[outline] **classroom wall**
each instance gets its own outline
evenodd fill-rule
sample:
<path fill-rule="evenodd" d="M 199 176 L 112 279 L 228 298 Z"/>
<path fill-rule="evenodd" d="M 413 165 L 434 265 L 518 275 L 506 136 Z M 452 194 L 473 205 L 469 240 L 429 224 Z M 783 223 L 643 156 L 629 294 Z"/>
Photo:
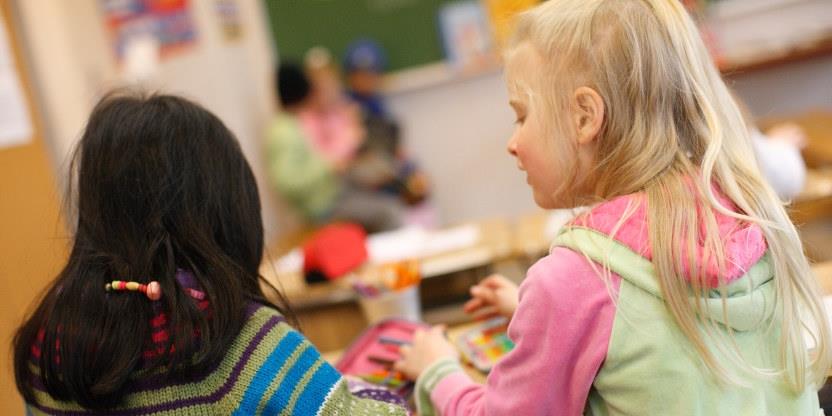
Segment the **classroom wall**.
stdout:
<path fill-rule="evenodd" d="M 729 78 L 728 81 L 748 105 L 755 117 L 762 118 L 797 114 L 813 109 L 824 109 L 832 111 L 832 55 L 785 65 Z"/>
<path fill-rule="evenodd" d="M 213 8 L 214 1 L 190 1 L 198 39 L 193 47 L 162 61 L 156 73 L 143 84 L 145 88 L 183 95 L 200 103 L 217 114 L 236 135 L 257 176 L 263 203 L 263 214 L 267 235 L 272 236 L 281 229 L 291 227 L 293 219 L 282 213 L 275 196 L 266 184 L 260 149 L 262 133 L 274 109 L 272 98 L 272 65 L 274 54 L 262 2 L 255 0 L 238 0 L 243 37 L 231 43 L 222 38 L 219 20 Z M 70 2 L 47 0 L 18 0 L 15 4 L 23 27 L 27 50 L 33 61 L 38 94 L 41 98 L 48 139 L 61 183 L 65 176 L 67 156 L 80 135 L 89 112 L 100 95 L 111 88 L 126 85 L 115 62 L 96 0 L 74 0 Z"/>
<path fill-rule="evenodd" d="M 20 82 L 23 101 L 26 106 L 32 130 L 26 141 L 10 147 L 0 146 L 0 293 L 4 294 L 0 306 L 0 394 L 0 415 L 19 415 L 24 413 L 23 403 L 16 389 L 13 368 L 12 339 L 27 313 L 34 307 L 33 300 L 42 293 L 44 287 L 61 270 L 67 254 L 67 241 L 59 211 L 59 200 L 52 168 L 44 143 L 41 119 L 33 103 L 33 92 L 28 63 L 21 52 L 18 27 L 11 10 L 9 0 L 0 0 L 0 16 L 2 36 L 8 41 L 11 68 L 14 76 Z"/>
<path fill-rule="evenodd" d="M 478 77 L 461 81 L 443 81 L 431 86 L 394 93 L 390 98 L 390 104 L 405 126 L 405 138 L 416 156 L 435 179 L 435 201 L 444 220 L 451 223 L 475 217 L 524 213 L 534 209 L 530 193 L 524 179 L 504 150 L 512 128 L 512 115 L 508 105 L 501 72 L 493 71 Z M 760 46 L 783 48 L 788 43 L 832 32 L 832 11 L 827 0 L 726 0 L 720 3 L 712 29 L 720 37 L 720 44 L 724 51 L 737 56 L 737 49 L 759 51 Z M 832 55 L 749 72 L 733 74 L 726 80 L 746 102 L 756 117 L 765 117 L 791 115 L 818 108 L 832 109 Z"/>
<path fill-rule="evenodd" d="M 479 76 L 394 92 L 389 98 L 389 104 L 404 126 L 404 137 L 412 153 L 433 179 L 434 201 L 443 224 L 496 215 L 512 216 L 535 210 L 530 193 L 523 177 L 505 151 L 513 120 L 500 71 L 492 71 Z M 263 130 L 273 109 L 271 76 L 274 53 L 262 3 L 256 0 L 238 0 L 245 33 L 240 41 L 228 45 L 221 38 L 211 2 L 191 2 L 199 34 L 199 43 L 195 48 L 164 61 L 151 84 L 196 99 L 218 114 L 238 136 L 261 184 L 267 232 L 272 236 L 292 228 L 296 222 L 266 184 L 259 148 Z M 37 88 L 44 104 L 45 126 L 56 162 L 61 162 L 77 138 L 89 111 L 101 91 L 120 82 L 99 14 L 96 0 L 57 2 L 50 0 L 17 0 L 17 4 L 36 72 Z M 795 113 L 817 107 L 832 108 L 831 56 L 732 77 L 731 81 L 757 116 Z M 56 63 L 60 63 L 61 71 L 55 71 Z"/>
<path fill-rule="evenodd" d="M 432 178 L 434 200 L 443 223 L 452 224 L 475 218 L 498 216 L 514 217 L 536 211 L 531 192 L 525 181 L 525 175 L 517 169 L 514 159 L 507 153 L 506 146 L 514 127 L 514 115 L 508 104 L 507 92 L 501 71 L 493 71 L 481 76 L 398 93 L 390 97 L 389 106 L 403 124 L 405 141 L 411 152 Z"/>
<path fill-rule="evenodd" d="M 405 127 L 404 136 L 413 153 L 434 179 L 435 202 L 444 221 L 452 224 L 473 217 L 522 214 L 535 209 L 525 178 L 504 149 L 513 127 L 513 116 L 509 107 L 501 71 L 468 80 L 448 83 L 399 93 L 389 98 L 390 105 Z M 832 56 L 819 58 L 733 76 L 727 80 L 745 101 L 757 117 L 790 115 L 818 108 L 832 109 Z"/>
<path fill-rule="evenodd" d="M 783 53 L 795 45 L 810 43 L 814 40 L 832 34 L 832 10 L 829 0 L 723 0 L 712 9 L 710 27 L 718 40 L 718 48 L 724 55 L 738 59 L 751 59 L 760 54 Z M 767 69 L 727 76 L 728 82 L 744 100 L 756 117 L 784 116 L 819 108 L 832 109 L 832 55 L 809 60 L 791 63 Z"/>
<path fill-rule="evenodd" d="M 709 9 L 707 26 L 716 37 L 718 49 L 722 55 L 736 59 L 742 59 L 752 57 L 761 53 L 769 55 L 772 51 L 785 50 L 796 44 L 828 35 L 832 29 L 832 9 L 828 0 L 724 0 L 714 3 Z"/>

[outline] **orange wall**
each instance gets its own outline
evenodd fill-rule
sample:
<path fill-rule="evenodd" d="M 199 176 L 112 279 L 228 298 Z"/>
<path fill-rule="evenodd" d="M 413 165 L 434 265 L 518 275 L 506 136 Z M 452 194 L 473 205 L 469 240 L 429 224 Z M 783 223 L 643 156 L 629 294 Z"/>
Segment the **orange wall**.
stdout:
<path fill-rule="evenodd" d="M 20 44 L 15 35 L 8 0 L 0 0 L 0 13 L 13 50 L 18 72 L 21 77 L 34 126 L 34 133 L 29 144 L 0 149 L 0 293 L 3 299 L 0 303 L 0 367 L 0 415 L 24 414 L 21 399 L 15 388 L 12 370 L 11 340 L 16 329 L 40 292 L 59 270 L 66 255 L 66 234 L 59 212 L 59 198 L 56 190 L 54 173 L 43 142 L 39 120 L 32 103 L 32 92 L 20 51 Z"/>

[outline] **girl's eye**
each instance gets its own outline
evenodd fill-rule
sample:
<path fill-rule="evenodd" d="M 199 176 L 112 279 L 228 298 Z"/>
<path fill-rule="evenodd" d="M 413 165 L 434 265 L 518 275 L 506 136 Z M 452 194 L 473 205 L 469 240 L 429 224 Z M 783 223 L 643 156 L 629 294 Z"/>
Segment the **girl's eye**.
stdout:
<path fill-rule="evenodd" d="M 517 124 L 518 125 L 523 123 L 525 121 L 525 117 L 518 117 L 517 119 L 516 117 L 515 124 Z"/>

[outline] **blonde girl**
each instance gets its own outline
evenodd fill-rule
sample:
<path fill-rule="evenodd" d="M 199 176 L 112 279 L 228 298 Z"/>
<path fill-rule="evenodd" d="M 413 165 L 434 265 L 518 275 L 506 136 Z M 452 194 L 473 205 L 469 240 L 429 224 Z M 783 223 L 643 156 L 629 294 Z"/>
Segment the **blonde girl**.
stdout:
<path fill-rule="evenodd" d="M 473 288 L 468 310 L 494 309 L 511 318 L 509 333 L 517 347 L 492 370 L 485 386 L 474 383 L 462 372 L 453 349 L 437 328 L 417 335 L 395 366 L 417 380 L 418 402 L 423 414 L 463 415 L 818 415 L 818 391 L 830 365 L 829 332 L 819 294 L 797 234 L 776 194 L 763 180 L 754 159 L 747 127 L 683 6 L 677 0 L 550 0 L 522 15 L 505 64 L 511 105 L 517 115 L 517 126 L 507 148 L 527 178 L 537 204 L 544 208 L 566 208 L 589 204 L 593 207 L 563 228 L 548 256 L 533 265 L 519 289 L 495 276 Z"/>

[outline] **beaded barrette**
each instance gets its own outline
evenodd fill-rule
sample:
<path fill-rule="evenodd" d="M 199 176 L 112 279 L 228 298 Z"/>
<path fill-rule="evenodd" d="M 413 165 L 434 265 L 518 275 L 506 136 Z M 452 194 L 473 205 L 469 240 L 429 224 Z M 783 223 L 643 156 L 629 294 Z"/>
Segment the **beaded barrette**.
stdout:
<path fill-rule="evenodd" d="M 161 298 L 161 287 L 158 281 L 153 281 L 147 284 L 144 284 L 132 281 L 125 281 L 115 280 L 105 285 L 105 291 L 136 291 L 144 293 L 150 300 L 155 301 Z"/>

